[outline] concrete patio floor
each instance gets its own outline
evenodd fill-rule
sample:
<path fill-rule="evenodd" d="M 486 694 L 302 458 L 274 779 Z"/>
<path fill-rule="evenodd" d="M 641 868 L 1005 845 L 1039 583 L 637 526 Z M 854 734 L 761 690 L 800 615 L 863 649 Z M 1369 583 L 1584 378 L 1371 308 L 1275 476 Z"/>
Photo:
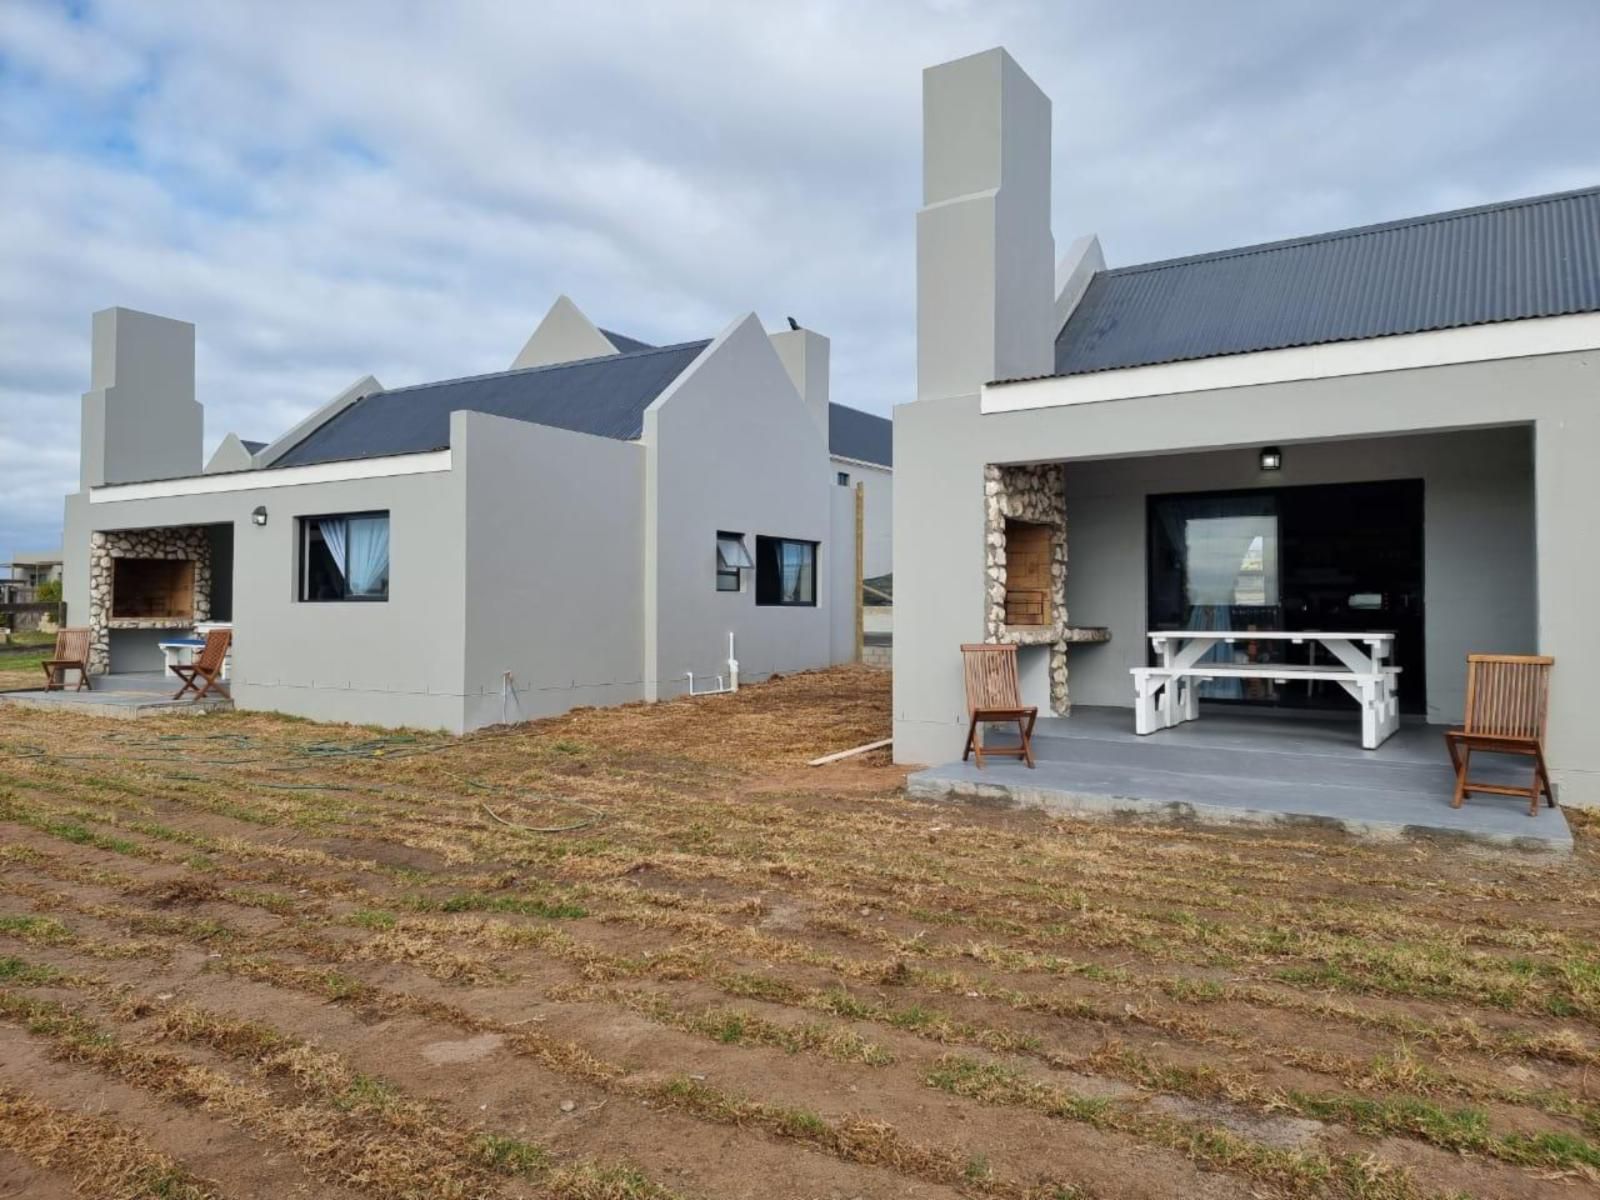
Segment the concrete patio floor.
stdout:
<path fill-rule="evenodd" d="M 1035 770 L 1015 760 L 990 760 L 983 770 L 959 761 L 913 773 L 907 791 L 921 798 L 973 800 L 1037 808 L 1087 817 L 1188 820 L 1222 824 L 1319 825 L 1386 840 L 1424 834 L 1555 853 L 1571 852 L 1572 836 L 1563 812 L 1542 805 L 1535 816 L 1515 797 L 1469 796 L 1461 809 L 1450 807 L 1454 781 L 1439 726 L 1407 724 L 1375 751 L 1360 748 L 1358 719 L 1203 708 L 1199 720 L 1143 737 L 1135 735 L 1132 709 L 1082 707 L 1066 718 L 1040 719 L 1034 735 Z M 1486 782 L 1526 783 L 1531 775 L 1523 760 L 1477 755 L 1472 776 Z M 991 734 L 994 745 L 1009 739 Z"/>
<path fill-rule="evenodd" d="M 195 701 L 192 694 L 182 701 L 173 700 L 182 682 L 161 672 L 113 674 L 91 677 L 91 690 L 75 691 L 75 675 L 66 690 L 51 691 L 35 690 L 0 693 L 0 707 L 13 706 L 76 712 L 95 716 L 130 719 L 166 714 L 229 710 L 234 706 L 225 693 L 226 683 L 219 684 L 204 700 Z"/>

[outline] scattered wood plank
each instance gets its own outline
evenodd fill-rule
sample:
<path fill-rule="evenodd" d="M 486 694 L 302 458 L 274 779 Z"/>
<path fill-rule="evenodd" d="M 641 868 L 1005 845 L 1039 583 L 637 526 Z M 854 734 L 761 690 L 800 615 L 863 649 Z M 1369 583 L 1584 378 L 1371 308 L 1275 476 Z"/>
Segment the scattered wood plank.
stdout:
<path fill-rule="evenodd" d="M 814 767 L 823 765 L 871 752 L 892 745 L 893 738 L 886 738 L 843 751 L 823 756 L 809 761 L 806 765 Z"/>

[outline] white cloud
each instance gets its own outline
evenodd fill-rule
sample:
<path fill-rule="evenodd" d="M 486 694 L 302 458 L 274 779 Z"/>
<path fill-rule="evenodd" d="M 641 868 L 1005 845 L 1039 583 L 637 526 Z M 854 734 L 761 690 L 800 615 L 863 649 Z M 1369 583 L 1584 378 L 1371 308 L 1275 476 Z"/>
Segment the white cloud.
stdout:
<path fill-rule="evenodd" d="M 920 68 L 1003 42 L 1055 99 L 1057 238 L 1097 229 L 1114 262 L 1130 262 L 1591 182 L 1600 176 L 1592 121 L 1600 96 L 1586 51 L 1600 32 L 1600 10 L 1583 0 L 1526 10 L 1494 3 L 1395 4 L 1357 14 L 1338 6 L 884 3 L 711 4 L 285 3 L 258 5 L 107 0 L 76 19 L 56 5 L 11 0 L 0 16 L 0 554 L 59 537 L 61 494 L 75 486 L 78 396 L 87 383 L 89 313 L 119 303 L 196 322 L 199 384 L 212 445 L 228 430 L 266 438 L 367 371 L 393 385 L 505 366 L 555 294 L 565 290 L 603 324 L 653 341 L 708 335 L 752 307 L 774 326 L 788 313 L 834 337 L 835 398 L 884 412 L 914 387 L 912 214 L 918 202 Z"/>

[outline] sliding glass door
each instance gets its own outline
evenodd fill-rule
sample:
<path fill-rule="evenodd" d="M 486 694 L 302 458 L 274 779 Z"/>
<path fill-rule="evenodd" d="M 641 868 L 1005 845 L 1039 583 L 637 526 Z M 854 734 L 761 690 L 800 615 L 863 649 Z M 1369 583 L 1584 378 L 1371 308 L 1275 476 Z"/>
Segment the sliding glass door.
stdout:
<path fill-rule="evenodd" d="M 1276 494 L 1264 492 L 1152 498 L 1149 546 L 1150 624 L 1151 630 L 1274 630 L 1282 628 L 1279 515 Z M 1219 679 L 1199 684 L 1200 696 L 1211 699 L 1271 699 L 1270 688 L 1253 680 Z M 1266 643 L 1219 645 L 1208 654 L 1206 661 L 1272 661 L 1276 645 Z"/>
<path fill-rule="evenodd" d="M 1153 630 L 1228 630 L 1243 634 L 1258 630 L 1386 631 L 1396 633 L 1395 661 L 1402 669 L 1399 691 L 1403 711 L 1425 710 L 1423 623 L 1423 485 L 1419 479 L 1150 497 L 1148 507 L 1148 629 Z M 1351 702 L 1336 683 L 1278 683 L 1256 678 L 1214 680 L 1199 686 L 1202 698 L 1305 707 L 1341 707 Z M 1323 662 L 1325 653 L 1310 645 L 1243 639 L 1213 649 L 1207 661 L 1262 662 Z"/>

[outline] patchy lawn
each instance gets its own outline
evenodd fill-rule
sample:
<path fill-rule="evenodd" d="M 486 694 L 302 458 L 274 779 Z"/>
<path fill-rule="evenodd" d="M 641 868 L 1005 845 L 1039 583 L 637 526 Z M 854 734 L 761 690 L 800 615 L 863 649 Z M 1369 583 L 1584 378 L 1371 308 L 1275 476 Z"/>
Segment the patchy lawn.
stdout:
<path fill-rule="evenodd" d="M 1600 862 L 1588 821 L 1570 865 L 1428 845 L 1375 847 L 1328 836 L 1090 824 L 905 800 L 886 756 L 809 770 L 804 760 L 886 734 L 888 676 L 845 669 L 794 677 L 725 697 L 575 715 L 458 740 L 233 714 L 121 723 L 37 711 L 5 712 L 0 738 L 0 1194 L 142 1197 L 904 1197 L 1580 1197 L 1600 1186 Z"/>
<path fill-rule="evenodd" d="M 40 665 L 53 655 L 53 643 L 51 646 L 19 651 L 0 652 L 0 692 L 37 689 L 43 686 L 45 679 Z"/>

